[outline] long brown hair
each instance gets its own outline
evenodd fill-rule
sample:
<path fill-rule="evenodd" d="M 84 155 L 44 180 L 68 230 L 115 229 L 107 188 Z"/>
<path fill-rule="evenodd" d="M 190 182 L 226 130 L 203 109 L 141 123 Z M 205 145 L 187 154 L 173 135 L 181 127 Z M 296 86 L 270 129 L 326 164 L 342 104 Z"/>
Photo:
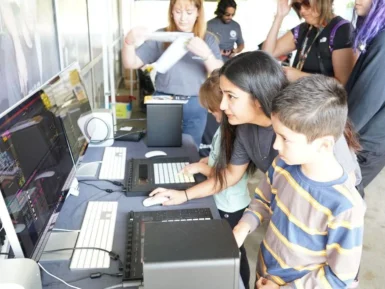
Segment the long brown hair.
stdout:
<path fill-rule="evenodd" d="M 220 104 L 222 100 L 222 93 L 220 89 L 219 82 L 219 69 L 215 69 L 211 74 L 205 81 L 200 88 L 199 93 L 199 101 L 202 107 L 203 107 L 211 111 L 211 112 L 215 112 L 220 111 Z"/>
<path fill-rule="evenodd" d="M 362 148 L 359 142 L 357 133 L 356 132 L 354 129 L 353 125 L 349 118 L 348 118 L 345 126 L 343 134 L 350 149 L 354 151 L 355 153 L 359 152 Z"/>
<path fill-rule="evenodd" d="M 198 16 L 194 25 L 193 30 L 194 36 L 196 36 L 202 39 L 204 39 L 206 33 L 206 29 L 207 27 L 205 19 L 204 12 L 203 0 L 171 0 L 170 2 L 168 14 L 168 21 L 169 25 L 166 27 L 166 31 L 172 32 L 177 31 L 177 27 L 173 18 L 172 13 L 174 7 L 177 1 L 188 1 L 194 4 L 195 6 L 198 10 Z M 170 44 L 171 43 L 165 43 L 165 48 L 167 48 Z"/>
<path fill-rule="evenodd" d="M 333 1 L 335 0 L 309 0 L 310 2 L 311 8 L 313 11 L 317 11 L 320 15 L 319 16 L 319 23 L 320 25 L 324 25 L 328 23 L 333 17 Z M 297 9 L 293 8 L 297 14 L 301 19 L 300 13 Z"/>

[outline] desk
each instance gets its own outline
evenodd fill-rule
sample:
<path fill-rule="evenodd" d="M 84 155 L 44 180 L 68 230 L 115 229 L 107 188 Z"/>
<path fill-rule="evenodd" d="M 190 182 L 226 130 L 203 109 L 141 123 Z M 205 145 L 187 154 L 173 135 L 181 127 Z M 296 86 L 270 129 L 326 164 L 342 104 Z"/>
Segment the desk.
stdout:
<path fill-rule="evenodd" d="M 126 235 L 127 213 L 131 211 L 158 210 L 165 210 L 187 208 L 201 208 L 206 207 L 210 208 L 212 214 L 215 219 L 220 219 L 213 197 L 209 197 L 196 200 L 192 200 L 187 203 L 177 206 L 167 207 L 155 206 L 146 208 L 141 204 L 145 197 L 127 197 L 122 193 L 117 192 L 109 194 L 92 187 L 84 184 L 80 184 L 80 193 L 78 197 L 70 196 L 66 199 L 56 222 L 55 228 L 74 230 L 80 230 L 88 201 L 119 201 L 113 244 L 113 251 L 124 257 Z M 192 161 L 197 161 L 199 156 L 194 143 L 192 137 L 188 135 L 183 135 L 181 148 L 148 148 L 145 144 L 145 139 L 138 142 L 129 142 L 115 141 L 114 146 L 127 147 L 127 159 L 132 158 L 144 158 L 144 154 L 149 151 L 160 149 L 168 154 L 168 156 L 189 156 Z M 103 269 L 81 270 L 71 271 L 69 268 L 70 261 L 41 262 L 44 268 L 54 275 L 66 281 L 75 280 L 89 275 L 95 272 L 118 273 L 118 262 L 112 261 L 109 269 Z M 111 286 L 121 284 L 121 278 L 106 276 L 92 280 L 89 278 L 70 284 L 83 289 L 102 289 Z M 99 161 L 102 159 L 104 148 L 89 147 L 83 159 L 83 162 Z M 69 288 L 55 279 L 43 272 L 42 277 L 43 285 L 48 283 L 55 282 L 54 284 L 43 288 Z M 107 182 L 98 181 L 96 184 L 100 187 L 105 188 L 120 189 Z"/>

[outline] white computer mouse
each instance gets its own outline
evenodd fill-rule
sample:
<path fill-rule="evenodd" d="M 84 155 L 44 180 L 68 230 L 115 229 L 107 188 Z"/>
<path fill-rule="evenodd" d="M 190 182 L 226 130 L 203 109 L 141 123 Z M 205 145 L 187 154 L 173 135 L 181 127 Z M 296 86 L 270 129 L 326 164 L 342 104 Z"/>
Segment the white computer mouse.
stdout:
<path fill-rule="evenodd" d="M 143 203 L 144 206 L 147 207 L 155 205 L 163 204 L 162 203 L 169 200 L 169 198 L 168 197 L 164 197 L 158 196 L 159 197 L 153 196 L 155 197 L 150 197 L 144 200 Z"/>
<path fill-rule="evenodd" d="M 145 155 L 146 158 L 150 158 L 158 156 L 166 156 L 167 154 L 165 152 L 161 151 L 149 151 L 151 152 L 147 152 Z"/>

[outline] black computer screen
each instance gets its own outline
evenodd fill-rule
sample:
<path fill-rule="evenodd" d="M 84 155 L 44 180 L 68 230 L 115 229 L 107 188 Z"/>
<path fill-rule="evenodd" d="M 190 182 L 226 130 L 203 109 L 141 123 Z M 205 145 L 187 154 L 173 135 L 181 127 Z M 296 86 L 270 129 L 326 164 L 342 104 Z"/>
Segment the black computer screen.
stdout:
<path fill-rule="evenodd" d="M 62 190 L 65 181 L 74 165 L 60 118 L 55 113 L 55 107 L 48 104 L 44 90 L 39 90 L 0 118 L 0 188 L 25 256 L 32 257 L 37 245 L 46 231 L 47 224 L 51 217 L 61 207 L 67 192 Z"/>
<path fill-rule="evenodd" d="M 79 158 L 82 154 L 87 144 L 86 140 L 79 127 L 77 121 L 82 114 L 92 111 L 80 73 L 80 69 L 78 63 L 73 63 L 61 72 L 58 76 L 53 79 L 41 89 L 44 91 L 44 100 L 49 108 L 59 119 L 65 132 L 75 164 L 77 163 Z"/>

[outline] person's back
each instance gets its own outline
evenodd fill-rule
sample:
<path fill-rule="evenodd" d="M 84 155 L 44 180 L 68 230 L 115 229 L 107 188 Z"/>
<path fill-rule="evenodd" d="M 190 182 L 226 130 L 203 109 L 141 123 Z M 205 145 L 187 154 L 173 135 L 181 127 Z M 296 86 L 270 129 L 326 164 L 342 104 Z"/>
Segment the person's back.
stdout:
<path fill-rule="evenodd" d="M 344 131 L 347 119 L 347 106 L 346 93 L 341 85 L 331 78 L 317 75 L 304 78 L 290 85 L 277 95 L 272 104 L 272 125 L 277 136 L 274 145 L 279 154 L 267 172 L 267 177 L 255 191 L 255 198 L 234 230 L 238 244 L 241 244 L 248 233 L 256 228 L 265 219 L 270 219 L 266 235 L 261 245 L 259 261 L 257 265 L 257 288 L 266 283 L 274 287 L 278 285 L 284 288 L 300 287 L 305 288 L 315 288 L 320 284 L 333 288 L 344 288 L 354 280 L 358 271 L 362 249 L 363 227 L 365 208 L 364 202 L 345 172 L 334 156 L 333 151 L 334 144 Z"/>
<path fill-rule="evenodd" d="M 250 197 L 247 184 L 248 182 L 248 174 L 245 172 L 241 179 L 235 184 L 224 189 L 213 196 L 221 218 L 226 219 L 232 228 L 237 224 L 242 216 L 244 211 L 250 203 Z M 222 117 L 222 113 L 220 109 L 220 104 L 222 97 L 222 93 L 219 86 L 219 75 L 218 70 L 215 70 L 202 85 L 199 92 L 199 99 L 201 106 L 207 109 L 210 114 L 212 114 L 217 123 L 221 123 Z M 221 127 L 219 127 L 214 135 L 212 143 L 212 148 L 208 157 L 202 159 L 197 163 L 191 164 L 185 167 L 183 171 L 184 173 L 193 174 L 200 173 L 206 175 L 207 177 L 211 177 L 213 168 L 215 166 L 221 147 Z M 240 272 L 242 280 L 246 288 L 249 288 L 249 283 L 250 271 L 245 249 L 242 245 L 240 249 L 241 254 L 240 263 Z"/>
<path fill-rule="evenodd" d="M 385 121 L 385 75 L 383 72 L 383 66 L 385 54 L 385 0 L 377 1 L 366 1 L 355 6 L 355 12 L 358 17 L 356 25 L 356 31 L 353 47 L 361 53 L 347 83 L 346 88 L 349 96 L 348 98 L 349 116 L 353 124 L 359 135 L 359 140 L 363 149 L 359 152 L 357 156 L 362 173 L 362 186 L 366 188 L 385 166 L 385 130 L 383 129 Z"/>

